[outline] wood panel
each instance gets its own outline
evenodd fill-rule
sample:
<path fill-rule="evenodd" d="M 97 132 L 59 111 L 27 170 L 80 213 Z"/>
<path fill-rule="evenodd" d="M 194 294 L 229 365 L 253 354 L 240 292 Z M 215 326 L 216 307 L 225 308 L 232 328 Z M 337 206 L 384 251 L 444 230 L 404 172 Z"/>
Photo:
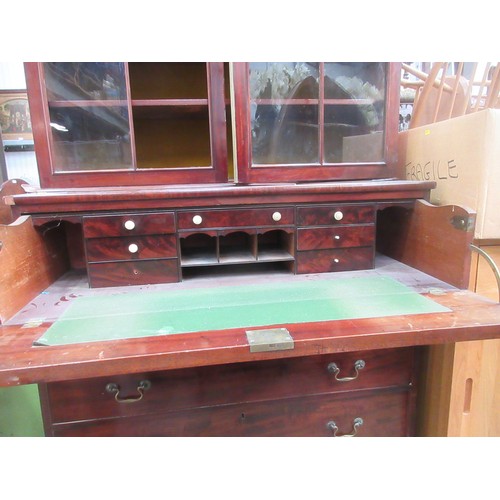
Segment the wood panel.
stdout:
<path fill-rule="evenodd" d="M 12 223 L 7 225 L 0 225 L 0 299 L 0 323 L 4 322 L 63 274 L 70 267 L 65 250 L 64 233 L 56 229 L 40 232 L 33 227 L 31 216 L 22 216 Z"/>
<path fill-rule="evenodd" d="M 396 208 L 389 208 L 379 213 L 377 224 L 377 249 L 386 255 L 462 289 L 468 286 L 471 261 L 471 252 L 470 245 L 474 236 L 475 212 L 453 205 L 435 206 L 421 200 L 417 200 L 412 210 Z"/>
<path fill-rule="evenodd" d="M 500 436 L 500 340 L 475 340 L 477 341 L 459 342 L 429 348 L 424 372 L 422 408 L 425 408 L 420 419 L 420 435 L 429 436 Z M 471 281 L 470 288 L 491 300 L 498 301 L 498 288 L 493 271 L 481 256 L 474 254 L 472 260 Z M 485 246 L 481 248 L 486 251 L 500 264 L 500 246 Z"/>
<path fill-rule="evenodd" d="M 18 194 L 24 193 L 24 189 L 20 186 L 26 182 L 19 179 L 13 179 L 3 182 L 0 186 L 0 224 L 4 225 L 9 224 L 14 221 L 14 215 L 13 217 L 11 206 L 6 204 L 4 201 L 4 197 L 9 197 Z"/>
<path fill-rule="evenodd" d="M 394 387 L 408 387 L 413 380 L 414 360 L 414 348 L 344 353 L 260 362 L 240 363 L 219 366 L 146 373 L 48 384 L 49 402 L 52 408 L 52 419 L 54 423 L 103 418 L 133 416 L 149 413 L 183 410 L 200 407 L 269 400 L 303 396 L 311 394 L 332 394 L 371 389 Z M 114 395 L 104 390 L 108 383 L 119 384 L 121 398 L 135 398 L 139 396 L 137 385 L 142 380 L 148 380 L 151 384 L 141 401 L 126 404 L 115 401 Z M 340 370 L 338 377 L 356 377 L 354 366 L 359 359 L 366 364 L 353 381 L 338 381 L 328 369 L 329 363 L 335 363 Z"/>
<path fill-rule="evenodd" d="M 328 427 L 328 423 L 334 421 L 339 429 L 338 434 L 347 434 L 353 432 L 353 420 L 357 417 L 363 418 L 363 424 L 358 430 L 357 435 L 379 437 L 399 437 L 408 435 L 411 416 L 409 391 L 399 389 L 399 391 L 355 392 L 347 396 L 313 396 L 257 403 L 237 404 L 207 407 L 194 410 L 125 418 L 117 418 L 55 425 L 53 431 L 55 436 L 174 436 L 178 437 L 197 436 L 251 436 L 255 437 L 268 436 L 313 436 L 324 437 L 333 436 L 332 430 Z"/>

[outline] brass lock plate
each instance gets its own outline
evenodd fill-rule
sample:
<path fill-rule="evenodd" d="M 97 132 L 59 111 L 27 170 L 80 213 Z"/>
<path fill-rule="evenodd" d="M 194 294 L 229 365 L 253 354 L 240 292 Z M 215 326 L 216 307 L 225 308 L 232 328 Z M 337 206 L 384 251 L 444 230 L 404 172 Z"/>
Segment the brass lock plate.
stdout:
<path fill-rule="evenodd" d="M 250 348 L 250 352 L 264 352 L 286 350 L 294 349 L 294 341 L 288 330 L 285 328 L 271 328 L 273 329 L 247 330 L 246 333 L 247 338 Z"/>

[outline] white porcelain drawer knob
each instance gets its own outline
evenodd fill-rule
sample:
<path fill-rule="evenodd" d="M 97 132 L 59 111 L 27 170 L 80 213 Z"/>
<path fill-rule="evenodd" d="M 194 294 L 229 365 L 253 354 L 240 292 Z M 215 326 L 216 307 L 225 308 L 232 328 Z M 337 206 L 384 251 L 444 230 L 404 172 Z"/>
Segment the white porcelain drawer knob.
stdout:
<path fill-rule="evenodd" d="M 340 240 L 340 236 L 338 235 L 334 235 L 334 239 L 336 240 Z"/>
<path fill-rule="evenodd" d="M 341 261 L 337 258 L 336 258 L 332 260 L 334 261 L 333 262 L 336 264 L 337 264 Z"/>
<path fill-rule="evenodd" d="M 343 219 L 344 215 L 341 211 L 336 211 L 334 214 L 334 219 L 337 221 L 339 221 Z"/>
<path fill-rule="evenodd" d="M 202 218 L 200 215 L 195 215 L 192 220 L 194 224 L 198 225 L 201 224 L 203 219 Z"/>
<path fill-rule="evenodd" d="M 126 220 L 128 221 L 125 221 L 124 226 L 127 230 L 132 230 L 134 229 L 136 225 L 134 221 L 130 220 Z"/>
<path fill-rule="evenodd" d="M 139 249 L 138 245 L 134 243 L 133 243 L 128 246 L 129 253 L 137 253 Z"/>
<path fill-rule="evenodd" d="M 282 216 L 280 212 L 274 212 L 272 215 L 272 219 L 277 222 L 281 220 Z"/>

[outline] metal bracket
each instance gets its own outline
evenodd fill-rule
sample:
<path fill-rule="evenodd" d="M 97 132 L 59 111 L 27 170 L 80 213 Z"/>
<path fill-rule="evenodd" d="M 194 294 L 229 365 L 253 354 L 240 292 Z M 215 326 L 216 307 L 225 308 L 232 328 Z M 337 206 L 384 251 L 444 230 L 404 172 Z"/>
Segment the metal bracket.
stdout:
<path fill-rule="evenodd" d="M 466 231 L 464 232 L 469 232 L 473 230 L 475 225 L 475 217 L 458 215 L 456 215 L 451 218 L 451 223 L 456 229 Z"/>
<path fill-rule="evenodd" d="M 288 330 L 285 328 L 273 328 L 271 329 L 267 329 L 247 331 L 246 332 L 247 339 L 250 346 L 250 352 L 264 352 L 286 350 L 294 349 L 294 341 Z"/>

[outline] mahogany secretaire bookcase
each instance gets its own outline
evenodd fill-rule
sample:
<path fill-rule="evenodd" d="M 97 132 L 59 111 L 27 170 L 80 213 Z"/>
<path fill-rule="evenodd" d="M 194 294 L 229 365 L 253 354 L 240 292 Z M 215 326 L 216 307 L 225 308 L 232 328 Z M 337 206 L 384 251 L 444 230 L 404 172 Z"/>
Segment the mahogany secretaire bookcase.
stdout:
<path fill-rule="evenodd" d="M 362 62 L 226 63 L 56 63 L 25 63 L 41 189 L 24 186 L 5 197 L 13 219 L 2 227 L 3 255 L 9 247 L 11 266 L 26 260 L 26 247 L 37 262 L 25 279 L 7 274 L 3 279 L 14 290 L 23 290 L 24 303 L 2 311 L 0 378 L 1 385 L 39 384 L 46 435 L 271 436 L 415 436 L 419 413 L 425 417 L 425 358 L 422 346 L 468 339 L 499 337 L 500 311 L 497 305 L 465 291 L 473 214 L 458 207 L 434 207 L 426 202 L 434 183 L 395 179 L 400 67 L 397 63 Z"/>

